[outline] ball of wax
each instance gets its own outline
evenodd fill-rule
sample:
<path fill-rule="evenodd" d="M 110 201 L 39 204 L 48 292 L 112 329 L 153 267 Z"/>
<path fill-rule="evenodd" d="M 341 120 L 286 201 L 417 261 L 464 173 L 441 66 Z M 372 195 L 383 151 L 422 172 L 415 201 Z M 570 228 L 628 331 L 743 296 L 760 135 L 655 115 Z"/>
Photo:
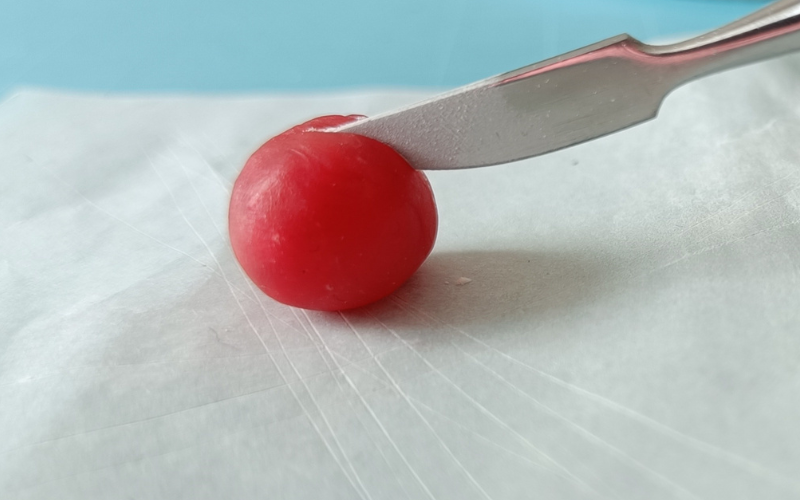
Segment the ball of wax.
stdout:
<path fill-rule="evenodd" d="M 356 116 L 324 116 L 297 126 L 267 141 L 247 161 L 233 187 L 229 212 L 229 234 L 235 256 L 248 276 L 265 293 L 281 303 L 308 309 L 335 311 L 363 306 L 389 295 L 399 287 L 418 269 L 432 249 L 437 233 L 437 213 L 432 189 L 424 173 L 416 170 L 392 148 L 376 140 L 354 134 L 325 130 L 360 118 Z"/>

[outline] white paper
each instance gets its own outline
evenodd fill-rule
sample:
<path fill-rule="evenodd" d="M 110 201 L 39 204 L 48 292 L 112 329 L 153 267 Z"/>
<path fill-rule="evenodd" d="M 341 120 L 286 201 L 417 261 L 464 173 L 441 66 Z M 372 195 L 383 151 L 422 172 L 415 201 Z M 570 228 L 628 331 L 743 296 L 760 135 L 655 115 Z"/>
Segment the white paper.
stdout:
<path fill-rule="evenodd" d="M 440 231 L 435 251 L 418 273 L 396 295 L 363 310 L 335 314 L 301 311 L 277 304 L 257 291 L 239 271 L 226 238 L 226 208 L 231 183 L 249 154 L 265 139 L 309 117 L 332 113 L 373 114 L 424 97 L 420 91 L 253 97 L 111 97 L 22 90 L 0 104 L 0 496 L 5 499 L 505 499 L 771 499 L 800 498 L 800 184 L 800 58 L 790 57 L 704 79 L 669 96 L 658 120 L 591 143 L 514 165 L 430 174 L 440 209 Z"/>

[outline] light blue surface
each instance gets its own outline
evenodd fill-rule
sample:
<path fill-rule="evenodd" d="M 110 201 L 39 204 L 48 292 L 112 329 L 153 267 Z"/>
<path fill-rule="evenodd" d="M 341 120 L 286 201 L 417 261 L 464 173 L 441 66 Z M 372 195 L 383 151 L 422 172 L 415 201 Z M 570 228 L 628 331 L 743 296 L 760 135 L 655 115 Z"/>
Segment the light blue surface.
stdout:
<path fill-rule="evenodd" d="M 377 86 L 454 86 L 524 65 L 625 31 L 644 40 L 709 29 L 756 9 L 765 2 L 720 0 L 335 0 L 227 0 L 146 0 L 123 2 L 95 0 L 0 0 L 0 94 L 18 86 L 38 86 L 98 91 L 234 92 L 238 91 L 299 90 Z"/>

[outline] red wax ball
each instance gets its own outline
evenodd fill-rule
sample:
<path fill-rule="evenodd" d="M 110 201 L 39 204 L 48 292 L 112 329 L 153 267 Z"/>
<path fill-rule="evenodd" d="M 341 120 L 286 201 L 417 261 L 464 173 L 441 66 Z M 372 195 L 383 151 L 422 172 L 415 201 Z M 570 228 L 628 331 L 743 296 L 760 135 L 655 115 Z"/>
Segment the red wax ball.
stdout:
<path fill-rule="evenodd" d="M 235 255 L 245 272 L 260 289 L 279 302 L 303 308 L 334 311 L 362 306 L 389 295 L 416 271 L 431 251 L 437 232 L 437 214 L 432 190 L 424 174 L 414 169 L 392 148 L 376 140 L 350 133 L 330 132 L 324 130 L 355 120 L 357 116 L 324 116 L 295 127 L 267 141 L 248 159 L 233 188 L 229 213 L 229 234 Z"/>

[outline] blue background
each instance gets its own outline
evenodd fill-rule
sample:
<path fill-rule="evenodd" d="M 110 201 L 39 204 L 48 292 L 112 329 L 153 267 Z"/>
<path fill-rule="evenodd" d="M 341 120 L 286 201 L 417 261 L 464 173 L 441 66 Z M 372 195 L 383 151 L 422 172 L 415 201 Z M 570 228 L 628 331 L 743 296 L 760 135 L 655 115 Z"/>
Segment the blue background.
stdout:
<path fill-rule="evenodd" d="M 237 0 L 221 1 L 183 0 L 0 0 L 0 95 L 22 85 L 95 91 L 224 92 L 287 90 L 293 91 L 382 86 L 452 87 L 524 65 L 624 32 L 645 40 L 711 29 L 759 7 L 765 2 L 741 0 L 299 0 L 273 1 Z"/>

